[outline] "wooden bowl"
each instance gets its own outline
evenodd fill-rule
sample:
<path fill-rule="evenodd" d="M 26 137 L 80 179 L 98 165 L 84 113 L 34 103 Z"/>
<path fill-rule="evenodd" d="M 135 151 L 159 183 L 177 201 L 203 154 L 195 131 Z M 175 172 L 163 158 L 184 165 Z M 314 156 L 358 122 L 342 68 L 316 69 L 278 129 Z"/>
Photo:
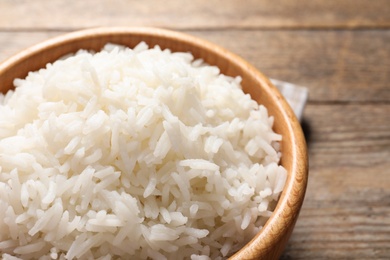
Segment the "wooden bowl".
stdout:
<path fill-rule="evenodd" d="M 35 71 L 66 54 L 73 53 L 80 49 L 99 50 L 108 42 L 120 44 L 133 47 L 141 41 L 145 41 L 150 46 L 158 45 L 162 48 L 168 48 L 174 51 L 190 52 L 197 58 L 202 58 L 209 64 L 218 66 L 222 73 L 232 76 L 240 75 L 242 79 L 242 85 L 245 92 L 250 94 L 253 99 L 267 107 L 270 115 L 274 116 L 274 130 L 284 136 L 281 145 L 282 156 L 281 163 L 288 171 L 288 177 L 285 187 L 274 212 L 260 232 L 246 245 L 230 258 L 233 259 L 276 259 L 280 257 L 292 232 L 303 201 L 307 183 L 308 166 L 305 140 L 300 125 L 286 101 L 278 91 L 265 76 L 243 59 L 220 47 L 195 37 L 176 32 L 152 28 L 112 27 L 91 29 L 71 33 L 45 41 L 19 53 L 0 64 L 0 91 L 4 93 L 13 88 L 13 79 L 18 78 L 25 78 L 29 71 Z"/>

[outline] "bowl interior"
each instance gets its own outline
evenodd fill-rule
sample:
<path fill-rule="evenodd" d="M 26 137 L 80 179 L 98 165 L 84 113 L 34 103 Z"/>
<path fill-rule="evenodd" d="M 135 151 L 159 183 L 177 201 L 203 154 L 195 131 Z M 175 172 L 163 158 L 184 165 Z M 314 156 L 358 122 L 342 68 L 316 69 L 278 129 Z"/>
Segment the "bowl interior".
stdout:
<path fill-rule="evenodd" d="M 65 55 L 83 49 L 99 51 L 107 42 L 133 47 L 143 40 L 150 46 L 159 45 L 162 49 L 167 48 L 176 51 L 191 52 L 195 58 L 201 58 L 211 65 L 215 65 L 219 67 L 222 73 L 232 76 L 241 76 L 244 91 L 250 94 L 253 99 L 266 106 L 269 112 L 275 119 L 274 130 L 282 135 L 283 139 L 281 143 L 282 157 L 281 164 L 288 170 L 288 177 L 285 188 L 273 214 L 266 224 L 253 240 L 231 258 L 278 258 L 282 252 L 292 231 L 300 209 L 304 196 L 307 180 L 307 161 L 306 146 L 300 125 L 287 103 L 276 88 L 270 83 L 268 79 L 252 66 L 239 57 L 211 43 L 185 34 L 153 28 L 127 28 L 118 27 L 114 28 L 103 28 L 91 29 L 72 33 L 49 40 L 29 48 L 12 57 L 0 64 L 0 91 L 4 93 L 13 88 L 13 79 L 26 77 L 29 71 L 34 71 L 44 67 L 47 63 L 52 62 Z"/>

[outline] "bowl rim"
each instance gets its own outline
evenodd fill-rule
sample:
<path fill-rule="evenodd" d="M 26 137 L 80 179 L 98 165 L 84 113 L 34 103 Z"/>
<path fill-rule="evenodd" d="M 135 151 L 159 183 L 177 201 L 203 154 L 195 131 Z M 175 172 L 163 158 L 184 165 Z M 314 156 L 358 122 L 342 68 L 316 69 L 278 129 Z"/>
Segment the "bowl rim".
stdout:
<path fill-rule="evenodd" d="M 18 52 L 0 63 L 0 75 L 7 72 L 7 70 L 22 60 L 26 60 L 48 48 L 70 43 L 78 39 L 90 37 L 97 37 L 105 35 L 126 34 L 153 35 L 172 40 L 179 39 L 180 41 L 190 45 L 195 45 L 215 54 L 227 57 L 229 61 L 236 63 L 257 79 L 260 84 L 264 86 L 264 90 L 270 93 L 280 110 L 284 119 L 287 123 L 288 131 L 291 135 L 291 142 L 296 145 L 292 150 L 292 167 L 282 193 L 272 214 L 265 224 L 252 240 L 247 243 L 244 247 L 230 257 L 230 259 L 254 259 L 263 255 L 271 254 L 270 250 L 278 243 L 282 240 L 284 244 L 278 248 L 283 250 L 295 224 L 304 199 L 308 178 L 308 158 L 305 138 L 300 123 L 285 99 L 276 87 L 272 84 L 268 78 L 252 65 L 239 56 L 218 45 L 197 37 L 181 32 L 153 27 L 125 26 L 113 26 L 111 27 L 98 27 L 74 31 L 50 38 Z"/>

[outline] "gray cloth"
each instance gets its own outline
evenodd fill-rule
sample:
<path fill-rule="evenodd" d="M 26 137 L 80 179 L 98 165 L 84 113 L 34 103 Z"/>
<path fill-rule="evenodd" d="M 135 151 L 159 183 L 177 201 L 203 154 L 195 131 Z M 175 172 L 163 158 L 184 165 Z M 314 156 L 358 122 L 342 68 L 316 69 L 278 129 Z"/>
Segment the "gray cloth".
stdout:
<path fill-rule="evenodd" d="M 271 79 L 271 82 L 278 88 L 289 104 L 293 110 L 299 121 L 300 119 L 301 121 L 304 108 L 307 101 L 308 95 L 308 89 L 305 87 L 300 86 L 290 83 L 274 79 Z"/>

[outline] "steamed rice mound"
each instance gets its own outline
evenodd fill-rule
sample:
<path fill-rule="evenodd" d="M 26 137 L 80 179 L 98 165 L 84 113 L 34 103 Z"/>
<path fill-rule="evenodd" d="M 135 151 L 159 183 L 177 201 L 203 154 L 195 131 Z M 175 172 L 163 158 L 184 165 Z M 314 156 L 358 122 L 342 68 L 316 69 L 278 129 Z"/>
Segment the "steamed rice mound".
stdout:
<path fill-rule="evenodd" d="M 258 104 L 240 89 L 240 77 L 234 78 L 220 74 L 219 69 L 194 59 L 190 53 L 175 53 L 155 47 L 150 50 L 144 42 L 132 49 L 110 44 L 97 53 L 83 51 L 50 64 L 44 69 L 31 73 L 24 79 L 15 79 L 16 89 L 0 96 L 0 249 L 2 258 L 45 259 L 148 259 L 223 259 L 239 249 L 255 235 L 270 216 L 286 180 L 286 170 L 278 165 L 280 157 L 279 143 L 281 136 L 272 131 L 273 118 L 268 116 L 266 108 Z"/>

